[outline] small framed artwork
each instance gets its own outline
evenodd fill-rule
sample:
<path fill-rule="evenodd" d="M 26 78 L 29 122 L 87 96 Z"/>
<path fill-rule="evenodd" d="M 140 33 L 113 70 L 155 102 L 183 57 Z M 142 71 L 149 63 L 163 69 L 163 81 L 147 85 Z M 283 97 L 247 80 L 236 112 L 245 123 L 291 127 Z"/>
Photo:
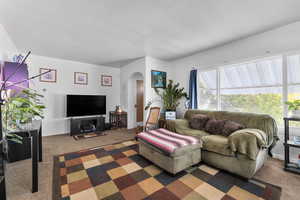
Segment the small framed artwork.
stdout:
<path fill-rule="evenodd" d="M 101 84 L 102 86 L 106 86 L 111 87 L 112 85 L 112 76 L 106 75 L 102 75 L 101 78 Z"/>
<path fill-rule="evenodd" d="M 166 81 L 167 73 L 162 71 L 160 71 L 152 70 L 151 73 L 151 84 L 152 88 L 166 88 Z"/>
<path fill-rule="evenodd" d="M 57 71 L 54 69 L 44 68 L 40 68 L 40 69 L 39 73 L 42 74 L 39 79 L 40 79 L 40 82 L 43 82 L 56 83 L 57 79 Z"/>
<path fill-rule="evenodd" d="M 80 72 L 74 72 L 74 84 L 87 85 L 88 83 L 88 73 Z"/>

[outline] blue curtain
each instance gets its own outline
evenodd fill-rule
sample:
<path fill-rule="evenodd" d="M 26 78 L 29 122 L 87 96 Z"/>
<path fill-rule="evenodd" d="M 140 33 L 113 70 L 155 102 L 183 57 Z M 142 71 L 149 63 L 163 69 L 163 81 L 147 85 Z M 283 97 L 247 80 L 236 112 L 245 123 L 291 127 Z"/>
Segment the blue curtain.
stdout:
<path fill-rule="evenodd" d="M 189 108 L 192 109 L 196 109 L 198 108 L 197 97 L 197 70 L 191 70 L 190 74 L 189 85 Z"/>

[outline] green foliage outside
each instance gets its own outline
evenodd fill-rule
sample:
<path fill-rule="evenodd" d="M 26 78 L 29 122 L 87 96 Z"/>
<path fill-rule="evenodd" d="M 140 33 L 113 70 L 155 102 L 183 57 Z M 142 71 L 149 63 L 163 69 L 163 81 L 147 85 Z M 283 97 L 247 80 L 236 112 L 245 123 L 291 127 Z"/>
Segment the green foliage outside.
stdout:
<path fill-rule="evenodd" d="M 221 110 L 233 111 L 244 112 L 256 113 L 267 114 L 271 115 L 277 122 L 278 126 L 283 126 L 283 111 L 282 94 L 265 93 L 263 94 L 239 94 L 221 95 Z M 211 92 L 213 91 L 202 90 L 200 94 L 204 99 L 200 99 L 201 105 L 205 105 L 209 109 L 216 109 L 217 102 L 216 95 Z M 293 93 L 288 96 L 288 100 L 293 100 L 297 99 L 300 95 L 300 93 Z M 300 123 L 294 122 L 290 125 L 300 127 Z"/>
<path fill-rule="evenodd" d="M 277 122 L 278 124 L 282 124 L 283 112 L 282 99 L 282 95 L 280 94 L 240 94 L 236 95 L 221 95 L 221 100 L 222 110 L 237 111 L 243 112 L 258 113 L 268 114 L 272 116 Z"/>

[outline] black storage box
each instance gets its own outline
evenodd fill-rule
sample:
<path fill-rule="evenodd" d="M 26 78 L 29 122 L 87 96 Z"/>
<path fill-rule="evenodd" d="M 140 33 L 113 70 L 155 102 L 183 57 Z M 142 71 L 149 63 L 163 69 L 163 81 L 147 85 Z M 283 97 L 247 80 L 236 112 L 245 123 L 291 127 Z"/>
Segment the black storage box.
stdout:
<path fill-rule="evenodd" d="M 7 159 L 9 163 L 14 162 L 31 158 L 31 138 L 29 137 L 27 132 L 16 132 L 18 133 L 13 133 L 22 137 L 23 137 L 22 142 L 22 144 L 16 143 L 12 141 L 8 140 L 7 143 L 8 143 L 7 154 Z"/>

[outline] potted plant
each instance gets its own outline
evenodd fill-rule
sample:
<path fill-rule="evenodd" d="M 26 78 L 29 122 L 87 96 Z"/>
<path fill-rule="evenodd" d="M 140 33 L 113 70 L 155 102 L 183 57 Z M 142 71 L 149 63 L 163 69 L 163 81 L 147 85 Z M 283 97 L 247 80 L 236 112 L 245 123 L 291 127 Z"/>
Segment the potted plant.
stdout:
<path fill-rule="evenodd" d="M 40 101 L 43 96 L 39 94 L 32 90 L 26 89 L 17 95 L 13 97 L 8 98 L 5 102 L 3 106 L 3 126 L 6 138 L 15 142 L 20 142 L 20 137 L 14 134 L 9 134 L 18 130 L 30 129 L 33 120 L 43 119 L 43 111 L 46 107 Z"/>
<path fill-rule="evenodd" d="M 300 100 L 295 100 L 291 101 L 288 101 L 284 103 L 288 105 L 288 108 L 291 112 L 293 117 L 300 117 Z"/>
<path fill-rule="evenodd" d="M 179 88 L 179 83 L 174 84 L 173 80 L 169 80 L 168 84 L 167 84 L 166 88 L 162 88 L 158 89 L 159 88 L 154 88 L 155 91 L 158 96 L 160 96 L 164 106 L 165 111 L 165 115 L 166 119 L 175 119 L 176 117 L 176 109 L 180 103 L 180 101 L 182 98 L 186 98 L 187 100 L 187 94 L 188 93 L 184 92 L 184 88 Z"/>

